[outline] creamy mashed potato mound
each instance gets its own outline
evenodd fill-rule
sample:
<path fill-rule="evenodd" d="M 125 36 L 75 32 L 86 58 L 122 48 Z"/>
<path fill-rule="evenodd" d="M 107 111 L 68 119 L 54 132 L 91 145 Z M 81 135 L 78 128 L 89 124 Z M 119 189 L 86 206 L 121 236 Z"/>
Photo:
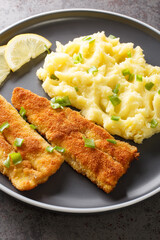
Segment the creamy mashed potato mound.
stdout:
<path fill-rule="evenodd" d="M 142 142 L 144 138 L 148 138 L 154 134 L 160 132 L 160 67 L 155 67 L 146 63 L 142 50 L 138 45 L 135 49 L 133 43 L 120 43 L 119 38 L 110 37 L 106 37 L 104 32 L 99 32 L 89 36 L 76 38 L 63 46 L 60 42 L 56 42 L 57 47 L 55 52 L 48 54 L 44 62 L 44 66 L 37 71 L 38 78 L 43 81 L 43 87 L 50 97 L 59 96 L 68 96 L 73 106 L 81 110 L 82 115 L 107 129 L 109 133 L 118 135 L 126 139 L 131 139 L 138 143 Z"/>

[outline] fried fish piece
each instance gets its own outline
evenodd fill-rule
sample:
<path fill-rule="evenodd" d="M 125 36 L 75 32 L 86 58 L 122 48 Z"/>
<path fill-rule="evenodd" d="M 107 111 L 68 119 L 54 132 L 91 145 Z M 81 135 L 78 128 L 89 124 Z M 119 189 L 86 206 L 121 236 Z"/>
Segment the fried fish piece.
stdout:
<path fill-rule="evenodd" d="M 5 175 L 8 176 L 14 186 L 19 190 L 23 191 L 32 189 L 39 184 L 44 182 L 53 174 L 59 169 L 64 160 L 62 155 L 56 151 L 50 153 L 46 151 L 46 147 L 50 146 L 35 130 L 31 129 L 29 125 L 7 101 L 0 95 L 0 127 L 3 123 L 7 122 L 9 123 L 9 127 L 5 129 L 0 134 L 0 172 Z M 16 165 L 12 161 L 10 157 L 10 167 L 5 167 L 4 162 L 7 158 L 13 152 L 20 153 L 22 158 L 22 162 Z M 23 139 L 23 145 L 18 147 L 14 143 L 16 138 L 20 138 Z"/>
<path fill-rule="evenodd" d="M 114 139 L 107 131 L 81 116 L 78 112 L 72 110 L 66 107 L 63 109 L 53 109 L 51 106 L 50 101 L 31 92 L 22 88 L 15 88 L 12 97 L 12 103 L 19 111 L 22 106 L 26 109 L 26 115 L 29 122 L 37 126 L 38 131 L 54 146 L 57 145 L 62 147 L 66 150 L 64 154 L 65 160 L 78 172 L 86 176 L 99 187 L 108 193 L 113 190 L 119 179 L 126 171 L 133 159 L 138 157 L 137 148 L 126 143 L 119 141 L 115 144 L 108 142 L 107 139 Z M 91 148 L 85 146 L 83 137 L 94 139 L 95 145 L 95 149 Z"/>

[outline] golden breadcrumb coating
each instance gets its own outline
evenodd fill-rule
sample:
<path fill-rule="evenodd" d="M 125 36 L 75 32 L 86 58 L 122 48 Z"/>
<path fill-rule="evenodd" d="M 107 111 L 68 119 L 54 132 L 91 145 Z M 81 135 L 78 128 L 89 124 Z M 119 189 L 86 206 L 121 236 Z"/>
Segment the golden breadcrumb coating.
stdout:
<path fill-rule="evenodd" d="M 37 126 L 38 131 L 53 145 L 57 145 L 66 149 L 65 154 L 64 152 L 65 159 L 76 171 L 86 176 L 98 186 L 108 193 L 114 188 L 120 178 L 126 171 L 133 159 L 138 157 L 137 148 L 121 141 L 117 141 L 117 144 L 109 143 L 106 139 L 114 139 L 107 131 L 81 116 L 78 112 L 74 111 L 69 108 L 59 109 L 53 110 L 50 104 L 50 101 L 31 92 L 22 88 L 15 88 L 12 97 L 12 104 L 19 110 L 23 106 L 26 111 L 26 115 L 29 122 Z M 84 141 L 83 137 L 94 139 L 96 147 L 95 149 L 84 146 Z"/>
<path fill-rule="evenodd" d="M 58 170 L 64 160 L 61 154 L 55 151 L 52 153 L 47 152 L 46 147 L 50 145 L 34 130 L 26 122 L 11 105 L 0 95 L 0 126 L 5 122 L 9 122 L 9 127 L 4 130 L 0 135 L 0 170 L 3 174 L 8 176 L 14 186 L 19 190 L 29 190 L 35 187 L 39 184 L 44 182 L 53 174 Z M 9 168 L 4 166 L 4 162 L 7 158 L 9 153 L 18 151 L 21 155 L 23 160 L 20 164 L 14 165 L 10 159 L 11 165 Z M 21 147 L 17 147 L 13 144 L 16 138 L 25 139 Z"/>

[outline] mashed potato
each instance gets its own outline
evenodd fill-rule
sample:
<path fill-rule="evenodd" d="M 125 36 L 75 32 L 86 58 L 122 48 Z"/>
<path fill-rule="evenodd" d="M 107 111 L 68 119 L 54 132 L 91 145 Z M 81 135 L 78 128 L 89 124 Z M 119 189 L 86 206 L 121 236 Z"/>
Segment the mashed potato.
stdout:
<path fill-rule="evenodd" d="M 56 52 L 47 55 L 44 66 L 37 71 L 38 78 L 43 81 L 43 87 L 50 97 L 57 96 L 68 96 L 73 106 L 81 110 L 82 115 L 91 120 L 101 125 L 108 130 L 111 134 L 115 134 L 127 139 L 131 139 L 138 143 L 142 142 L 144 138 L 147 138 L 160 131 L 160 67 L 156 67 L 146 64 L 142 50 L 138 45 L 135 49 L 133 43 L 120 43 L 118 38 L 111 37 L 106 37 L 104 32 L 99 32 L 89 36 L 77 38 L 63 46 L 60 42 L 56 43 L 57 47 Z"/>

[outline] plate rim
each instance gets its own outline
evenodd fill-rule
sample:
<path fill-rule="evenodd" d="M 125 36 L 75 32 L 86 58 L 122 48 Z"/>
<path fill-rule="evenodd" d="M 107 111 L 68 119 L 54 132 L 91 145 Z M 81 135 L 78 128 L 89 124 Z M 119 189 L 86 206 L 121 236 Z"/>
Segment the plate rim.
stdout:
<path fill-rule="evenodd" d="M 132 22 L 138 23 L 138 24 L 143 26 L 160 35 L 160 30 L 159 30 L 152 26 L 142 21 L 132 17 L 128 16 L 127 15 L 115 12 L 102 10 L 101 9 L 83 8 L 70 8 L 68 9 L 64 9 L 49 11 L 33 15 L 29 17 L 27 17 L 16 22 L 1 30 L 0 33 L 1 34 L 2 34 L 7 31 L 14 27 L 15 27 L 22 24 L 23 23 L 28 21 L 31 20 L 44 16 L 61 13 L 77 12 L 92 12 L 99 13 L 107 15 L 111 15 L 116 17 L 120 17 L 124 19 L 129 20 Z"/>
<path fill-rule="evenodd" d="M 65 207 L 48 204 L 34 200 L 31 199 L 27 197 L 25 197 L 19 194 L 8 188 L 0 183 L 0 190 L 4 192 L 14 198 L 30 205 L 41 208 L 53 211 L 71 213 L 93 213 L 104 212 L 122 208 L 133 205 L 146 199 L 160 192 L 160 186 L 146 194 L 129 201 L 126 201 L 126 202 L 104 207 L 78 208 Z M 141 26 L 145 27 L 146 29 L 150 29 L 152 33 L 153 32 L 159 35 L 160 37 L 160 32 L 159 30 L 144 22 L 129 16 L 122 14 L 110 11 L 100 10 L 100 9 L 76 8 L 71 8 L 67 9 L 63 9 L 50 11 L 37 14 L 23 19 L 7 27 L 0 31 L 0 35 L 8 31 L 17 26 L 19 26 L 24 23 L 37 18 L 49 15 L 54 15 L 60 13 L 64 13 L 75 12 L 73 13 L 83 12 L 88 13 L 86 12 L 96 13 L 113 16 L 114 17 L 120 17 L 129 21 L 137 23 Z"/>
<path fill-rule="evenodd" d="M 29 205 L 41 208 L 48 210 L 60 212 L 71 213 L 97 213 L 109 211 L 119 209 L 133 205 L 142 201 L 160 192 L 160 187 L 144 195 L 133 200 L 128 201 L 124 203 L 117 204 L 110 206 L 103 207 L 85 208 L 78 208 L 64 207 L 48 204 L 37 201 L 23 196 L 9 189 L 1 184 L 0 185 L 0 190 L 1 190 L 12 197 L 22 202 L 29 204 Z"/>

